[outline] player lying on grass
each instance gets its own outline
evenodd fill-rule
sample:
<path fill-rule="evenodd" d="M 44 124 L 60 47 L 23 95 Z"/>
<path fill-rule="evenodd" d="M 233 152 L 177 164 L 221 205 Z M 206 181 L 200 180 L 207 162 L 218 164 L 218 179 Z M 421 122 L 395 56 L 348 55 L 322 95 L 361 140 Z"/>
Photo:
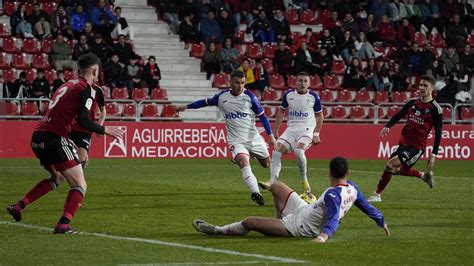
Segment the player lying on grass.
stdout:
<path fill-rule="evenodd" d="M 329 166 L 329 178 L 331 186 L 327 189 L 315 203 L 309 204 L 304 201 L 289 187 L 283 183 L 278 181 L 271 184 L 271 191 L 273 196 L 276 213 L 276 218 L 250 217 L 238 222 L 222 226 L 216 226 L 201 220 L 197 220 L 193 221 L 193 227 L 198 231 L 210 235 L 244 236 L 251 231 L 256 231 L 268 236 L 291 237 L 309 237 L 315 242 L 324 242 L 331 238 L 336 231 L 342 219 L 353 205 L 357 206 L 364 213 L 376 222 L 376 224 L 384 229 L 386 235 L 390 235 L 390 232 L 381 212 L 368 203 L 356 185 L 351 181 L 347 179 L 349 172 L 349 164 L 347 160 L 341 157 L 336 157 L 331 160 Z"/>

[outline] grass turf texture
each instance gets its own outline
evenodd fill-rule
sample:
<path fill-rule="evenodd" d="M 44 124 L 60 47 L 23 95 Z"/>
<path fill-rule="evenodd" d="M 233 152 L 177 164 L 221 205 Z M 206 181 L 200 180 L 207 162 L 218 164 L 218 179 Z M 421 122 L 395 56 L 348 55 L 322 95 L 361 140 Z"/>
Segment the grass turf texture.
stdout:
<path fill-rule="evenodd" d="M 383 212 L 392 232 L 392 237 L 386 237 L 376 224 L 354 207 L 343 221 L 333 239 L 322 245 L 312 243 L 307 239 L 269 238 L 254 232 L 245 237 L 209 237 L 194 231 L 191 225 L 192 219 L 200 218 L 219 225 L 237 221 L 247 216 L 273 216 L 274 212 L 270 194 L 263 193 L 268 205 L 260 208 L 252 202 L 237 167 L 227 160 L 101 160 L 95 159 L 86 170 L 88 189 L 84 204 L 71 224 L 80 231 L 105 233 L 109 235 L 142 238 L 263 255 L 295 259 L 311 264 L 474 264 L 473 241 L 473 182 L 474 164 L 470 161 L 437 161 L 435 168 L 435 188 L 431 190 L 421 181 L 413 177 L 394 176 L 383 197 L 383 202 L 373 204 Z M 0 265 L 73 264 L 112 264 L 211 263 L 279 264 L 268 259 L 206 252 L 198 250 L 82 235 L 54 235 L 49 231 L 0 224 Z M 35 160 L 1 159 L 0 164 L 0 204 L 3 208 L 17 200 L 46 174 Z M 52 228 L 61 214 L 68 188 L 64 185 L 26 208 L 23 223 L 38 226 Z M 352 178 L 367 197 L 374 191 L 385 161 L 351 161 Z M 309 176 L 314 194 L 319 195 L 328 187 L 327 160 L 309 161 Z M 299 175 L 294 161 L 284 159 L 281 180 L 300 191 Z M 267 180 L 269 173 L 253 161 L 253 171 L 260 180 Z M 0 211 L 0 221 L 14 221 L 5 211 Z M 425 161 L 419 161 L 418 168 L 425 167 Z"/>

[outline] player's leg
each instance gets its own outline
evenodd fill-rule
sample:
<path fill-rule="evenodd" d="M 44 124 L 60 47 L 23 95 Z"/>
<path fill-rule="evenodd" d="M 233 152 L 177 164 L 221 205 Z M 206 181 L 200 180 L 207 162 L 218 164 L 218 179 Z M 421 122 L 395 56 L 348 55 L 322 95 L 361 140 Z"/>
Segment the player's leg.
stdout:
<path fill-rule="evenodd" d="M 250 217 L 241 221 L 222 226 L 217 226 L 213 225 L 201 220 L 197 220 L 193 221 L 193 227 L 198 231 L 210 235 L 219 235 L 238 236 L 242 236 L 246 235 L 250 231 L 256 231 L 268 236 L 277 236 L 286 237 L 290 236 L 288 232 L 282 222 L 278 219 L 259 217 Z"/>
<path fill-rule="evenodd" d="M 89 160 L 88 156 L 88 152 L 85 148 L 79 147 L 77 148 L 77 152 L 79 160 L 80 161 L 83 168 L 83 169 L 87 167 Z"/>
<path fill-rule="evenodd" d="M 405 176 L 413 176 L 422 179 L 432 189 L 434 181 L 433 178 L 433 173 L 430 171 L 426 172 L 422 172 L 418 170 L 413 168 L 413 167 L 422 155 L 423 150 L 419 150 L 415 148 L 407 147 L 403 147 L 404 151 L 402 155 L 400 155 L 401 161 L 401 165 L 399 171 L 394 173 Z"/>
<path fill-rule="evenodd" d="M 283 211 L 287 204 L 291 194 L 293 193 L 293 190 L 288 186 L 282 182 L 276 181 L 272 183 L 271 187 L 271 191 L 273 199 L 275 210 L 276 218 L 278 219 L 282 218 L 283 214 Z"/>
<path fill-rule="evenodd" d="M 311 135 L 303 134 L 298 140 L 295 150 L 294 150 L 296 158 L 297 165 L 299 169 L 300 173 L 300 178 L 303 188 L 303 192 L 309 193 L 311 192 L 311 188 L 308 181 L 307 176 L 307 159 L 305 153 L 306 151 L 310 146 L 312 142 L 312 137 Z"/>
<path fill-rule="evenodd" d="M 231 146 L 233 157 L 233 161 L 238 164 L 241 171 L 243 180 L 247 186 L 251 193 L 251 199 L 259 205 L 262 206 L 266 203 L 265 202 L 261 194 L 258 186 L 257 179 L 253 173 L 250 164 L 249 160 L 250 156 L 249 152 L 245 146 L 241 144 L 236 144 Z"/>
<path fill-rule="evenodd" d="M 260 187 L 261 188 L 265 190 L 270 190 L 271 188 L 271 184 L 277 180 L 281 170 L 281 159 L 282 155 L 288 152 L 288 150 L 286 146 L 282 143 L 281 142 L 277 142 L 277 149 L 273 151 L 271 161 L 270 176 L 270 180 L 268 181 L 262 181 L 258 183 Z"/>
<path fill-rule="evenodd" d="M 387 163 L 386 163 L 384 171 L 382 174 L 378 184 L 376 190 L 367 200 L 370 202 L 380 202 L 381 200 L 381 194 L 385 188 L 391 180 L 392 176 L 396 170 L 397 169 L 401 166 L 401 162 L 398 156 L 398 152 L 400 148 L 394 152 L 394 153 Z"/>

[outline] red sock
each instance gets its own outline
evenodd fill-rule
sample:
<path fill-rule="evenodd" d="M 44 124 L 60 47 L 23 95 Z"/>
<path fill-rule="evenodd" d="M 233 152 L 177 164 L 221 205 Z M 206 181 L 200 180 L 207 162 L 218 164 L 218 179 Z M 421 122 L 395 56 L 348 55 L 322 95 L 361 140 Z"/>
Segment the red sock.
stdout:
<path fill-rule="evenodd" d="M 406 168 L 402 166 L 400 172 L 401 175 L 408 176 L 414 176 L 420 178 L 422 176 L 422 172 L 419 171 L 415 169 L 407 168 Z"/>
<path fill-rule="evenodd" d="M 380 194 L 385 188 L 391 180 L 392 176 L 392 173 L 387 171 L 384 171 L 378 184 L 376 191 L 376 193 Z"/>
<path fill-rule="evenodd" d="M 49 192 L 53 190 L 54 186 L 50 183 L 53 182 L 49 179 L 45 179 L 41 181 L 26 194 L 22 200 L 25 205 L 27 205 L 35 201 L 43 196 Z"/>
<path fill-rule="evenodd" d="M 79 191 L 74 189 L 70 189 L 69 193 L 64 206 L 63 217 L 67 218 L 70 222 L 72 219 L 74 215 L 80 207 L 83 201 L 83 194 Z"/>

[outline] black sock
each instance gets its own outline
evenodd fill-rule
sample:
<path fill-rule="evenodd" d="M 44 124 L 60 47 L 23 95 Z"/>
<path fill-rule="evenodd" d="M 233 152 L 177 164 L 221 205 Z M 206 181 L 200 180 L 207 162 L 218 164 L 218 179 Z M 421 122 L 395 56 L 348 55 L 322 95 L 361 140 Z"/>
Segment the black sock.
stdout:
<path fill-rule="evenodd" d="M 69 224 L 70 222 L 70 220 L 69 219 L 65 217 L 61 217 L 60 221 L 58 222 L 61 224 Z"/>
<path fill-rule="evenodd" d="M 27 206 L 26 205 L 23 201 L 24 200 L 20 200 L 18 203 L 21 208 L 23 209 Z"/>

